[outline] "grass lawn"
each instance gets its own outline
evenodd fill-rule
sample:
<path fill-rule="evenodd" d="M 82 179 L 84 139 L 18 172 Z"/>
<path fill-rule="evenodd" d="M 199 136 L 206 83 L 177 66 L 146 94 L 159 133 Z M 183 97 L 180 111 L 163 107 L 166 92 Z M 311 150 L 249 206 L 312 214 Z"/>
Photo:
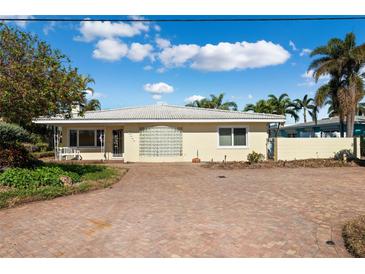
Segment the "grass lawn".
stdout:
<path fill-rule="evenodd" d="M 0 208 L 5 208 L 12 207 L 19 204 L 35 201 L 52 199 L 61 196 L 70 195 L 107 187 L 117 182 L 127 171 L 128 169 L 104 165 L 70 164 L 62 164 L 48 163 L 38 170 L 18 169 L 13 169 L 6 179 L 1 180 L 0 174 Z M 74 184 L 70 186 L 64 186 L 60 180 L 58 179 L 60 175 L 64 175 L 76 178 Z M 48 169 L 57 171 L 56 174 L 49 173 Z"/>

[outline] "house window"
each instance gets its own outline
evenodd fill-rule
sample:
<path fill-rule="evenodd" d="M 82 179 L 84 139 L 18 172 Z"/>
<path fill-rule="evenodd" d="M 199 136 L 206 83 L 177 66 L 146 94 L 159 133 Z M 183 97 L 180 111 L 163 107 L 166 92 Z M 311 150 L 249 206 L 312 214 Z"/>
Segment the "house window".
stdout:
<path fill-rule="evenodd" d="M 219 141 L 219 147 L 243 147 L 247 146 L 247 129 L 245 128 L 220 128 L 218 129 Z"/>
<path fill-rule="evenodd" d="M 79 137 L 79 142 L 78 146 L 95 146 L 95 131 L 93 130 L 79 130 L 79 134 L 78 139 Z"/>
<path fill-rule="evenodd" d="M 139 151 L 141 156 L 159 157 L 162 156 L 182 156 L 182 131 L 177 128 L 165 126 L 154 126 L 140 129 L 140 147 Z"/>
<path fill-rule="evenodd" d="M 74 147 L 78 146 L 77 145 L 77 130 L 70 130 L 69 133 L 69 146 Z"/>
<path fill-rule="evenodd" d="M 69 146 L 74 147 L 100 147 L 102 143 L 102 139 L 104 135 L 104 130 L 97 130 L 91 129 L 93 130 L 85 129 L 70 129 L 69 134 Z"/>

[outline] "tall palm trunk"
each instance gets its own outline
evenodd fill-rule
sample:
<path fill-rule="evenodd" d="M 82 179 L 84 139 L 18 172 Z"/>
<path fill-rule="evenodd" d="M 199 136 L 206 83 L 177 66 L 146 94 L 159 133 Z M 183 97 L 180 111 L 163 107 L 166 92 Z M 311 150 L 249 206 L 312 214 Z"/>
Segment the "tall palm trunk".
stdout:
<path fill-rule="evenodd" d="M 280 123 L 277 123 L 277 128 L 275 133 L 275 137 L 278 137 L 278 135 L 280 127 Z"/>
<path fill-rule="evenodd" d="M 356 111 L 357 103 L 356 88 L 356 84 L 353 77 L 350 77 L 348 92 L 348 102 L 347 121 L 347 137 L 353 137 L 355 120 Z"/>
<path fill-rule="evenodd" d="M 307 122 L 306 115 L 306 109 L 304 106 L 303 111 L 304 124 L 305 123 Z"/>
<path fill-rule="evenodd" d="M 339 116 L 340 124 L 340 137 L 344 138 L 342 137 L 344 137 L 345 126 L 344 117 L 342 113 L 341 112 Z"/>
<path fill-rule="evenodd" d="M 354 129 L 355 116 L 355 112 L 354 111 L 350 111 L 347 116 L 346 133 L 347 137 L 353 137 Z"/>

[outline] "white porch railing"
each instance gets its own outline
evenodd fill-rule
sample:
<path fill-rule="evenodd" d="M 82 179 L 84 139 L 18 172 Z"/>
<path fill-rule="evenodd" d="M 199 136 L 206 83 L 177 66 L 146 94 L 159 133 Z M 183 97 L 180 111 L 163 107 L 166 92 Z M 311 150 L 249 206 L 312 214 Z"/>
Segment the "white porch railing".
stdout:
<path fill-rule="evenodd" d="M 63 160 L 63 159 L 67 160 L 69 156 L 72 160 L 73 159 L 81 160 L 80 150 L 74 148 L 68 147 L 58 147 L 56 150 L 56 158 L 59 160 Z"/>

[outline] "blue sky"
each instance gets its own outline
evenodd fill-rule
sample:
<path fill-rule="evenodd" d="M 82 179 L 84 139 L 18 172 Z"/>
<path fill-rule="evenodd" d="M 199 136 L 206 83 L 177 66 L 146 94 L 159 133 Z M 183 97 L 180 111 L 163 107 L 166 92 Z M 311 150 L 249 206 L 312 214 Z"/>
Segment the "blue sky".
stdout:
<path fill-rule="evenodd" d="M 313 96 L 318 84 L 314 83 L 310 76 L 306 71 L 311 60 L 307 53 L 315 47 L 324 44 L 332 37 L 343 38 L 346 33 L 351 31 L 356 34 L 358 43 L 365 43 L 365 21 L 356 20 L 352 21 L 241 22 L 210 22 L 200 23 L 192 22 L 186 23 L 170 22 L 148 23 L 130 23 L 64 22 L 60 23 L 34 22 L 17 25 L 26 30 L 35 33 L 70 57 L 73 63 L 82 74 L 89 74 L 96 82 L 93 87 L 95 91 L 94 97 L 100 99 L 103 109 L 160 103 L 183 105 L 194 95 L 198 98 L 224 92 L 226 99 L 237 101 L 240 110 L 248 103 L 253 103 L 271 93 L 278 95 L 285 92 L 293 99 L 302 97 L 307 93 Z M 320 111 L 320 117 L 326 116 L 326 108 Z M 116 18 L 110 15 L 102 18 Z M 148 19 L 155 16 L 143 16 Z M 159 16 L 159 18 L 168 18 L 168 16 Z M 87 18 L 98 18 L 93 15 Z M 327 79 L 321 79 L 322 84 Z"/>

